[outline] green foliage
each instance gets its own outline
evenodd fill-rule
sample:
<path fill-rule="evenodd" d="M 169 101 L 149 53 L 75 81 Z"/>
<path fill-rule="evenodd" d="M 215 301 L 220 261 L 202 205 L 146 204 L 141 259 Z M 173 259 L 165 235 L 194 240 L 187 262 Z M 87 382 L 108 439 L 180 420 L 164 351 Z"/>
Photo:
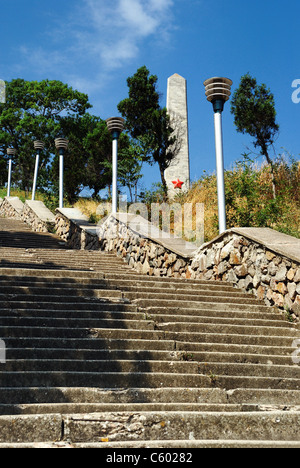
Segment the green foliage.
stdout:
<path fill-rule="evenodd" d="M 127 82 L 129 90 L 129 97 L 119 103 L 118 109 L 126 121 L 126 128 L 134 139 L 143 144 L 147 148 L 143 156 L 142 161 L 152 164 L 158 163 L 165 195 L 167 191 L 167 187 L 164 175 L 164 172 L 176 155 L 174 150 L 176 139 L 174 136 L 174 131 L 170 123 L 170 119 L 165 108 L 161 108 L 159 104 L 159 94 L 156 88 L 158 79 L 156 75 L 151 75 L 147 68 L 144 66 L 137 70 L 134 76 L 128 78 Z"/>
<path fill-rule="evenodd" d="M 74 90 L 69 86 L 58 81 L 45 80 L 40 82 L 17 79 L 6 84 L 6 104 L 0 106 L 0 153 L 6 162 L 7 158 L 6 153 L 7 147 L 12 146 L 18 151 L 14 162 L 13 181 L 22 189 L 29 192 L 32 182 L 35 160 L 33 156 L 33 141 L 37 139 L 44 140 L 46 144 L 46 150 L 42 152 L 40 160 L 40 179 L 48 179 L 49 174 L 48 167 L 51 157 L 55 150 L 54 145 L 54 139 L 63 135 L 62 122 L 75 115 L 82 116 L 90 106 L 87 95 Z M 1 180 L 6 179 L 6 165 L 2 165 Z"/>
<path fill-rule="evenodd" d="M 276 199 L 276 181 L 274 168 L 272 159 L 269 153 L 269 147 L 274 144 L 275 138 L 279 131 L 279 127 L 276 121 L 276 113 L 274 96 L 265 84 L 258 85 L 257 80 L 248 73 L 241 78 L 241 82 L 239 87 L 235 92 L 231 104 L 231 112 L 234 116 L 234 121 L 238 132 L 245 134 L 246 133 L 253 137 L 253 143 L 255 148 L 260 148 L 261 155 L 265 157 L 271 169 L 272 180 L 273 198 Z"/>
<path fill-rule="evenodd" d="M 276 122 L 276 114 L 274 97 L 270 90 L 263 84 L 259 86 L 256 79 L 248 73 L 241 78 L 241 82 L 239 87 L 235 92 L 231 104 L 231 111 L 234 116 L 234 121 L 238 131 L 243 134 L 247 133 L 254 138 L 254 146 L 261 148 L 261 154 L 265 156 L 268 154 L 268 147 L 274 143 L 275 137 L 279 131 L 279 127 Z"/>

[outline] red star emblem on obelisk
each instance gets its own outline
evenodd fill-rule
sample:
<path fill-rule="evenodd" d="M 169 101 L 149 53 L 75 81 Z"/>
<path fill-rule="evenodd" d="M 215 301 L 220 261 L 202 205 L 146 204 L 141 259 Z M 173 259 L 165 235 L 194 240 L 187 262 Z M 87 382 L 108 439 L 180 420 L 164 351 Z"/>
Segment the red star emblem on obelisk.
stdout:
<path fill-rule="evenodd" d="M 177 181 L 172 181 L 172 182 L 174 185 L 174 189 L 182 189 L 182 185 L 185 183 L 181 181 L 180 180 L 178 177 Z"/>

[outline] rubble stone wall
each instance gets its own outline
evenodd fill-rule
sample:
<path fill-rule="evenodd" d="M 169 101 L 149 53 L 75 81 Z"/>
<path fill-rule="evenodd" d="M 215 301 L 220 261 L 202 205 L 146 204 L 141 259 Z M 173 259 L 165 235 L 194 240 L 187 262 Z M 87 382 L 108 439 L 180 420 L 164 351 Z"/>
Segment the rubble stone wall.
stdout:
<path fill-rule="evenodd" d="M 275 306 L 291 315 L 291 318 L 299 320 L 300 316 L 300 262 L 282 255 L 271 249 L 244 236 L 229 231 L 224 237 L 200 249 L 194 257 L 190 265 L 191 277 L 207 280 L 225 281 L 232 283 L 240 289 L 254 293 L 258 299 L 262 300 L 269 306 Z"/>
<path fill-rule="evenodd" d="M 100 249 L 104 251 L 116 251 L 118 255 L 123 258 L 126 263 L 138 272 L 152 276 L 160 277 L 191 278 L 188 267 L 191 260 L 184 255 L 173 251 L 169 248 L 163 245 L 163 238 L 159 244 L 150 238 L 139 233 L 135 227 L 111 217 L 97 229 L 100 240 Z"/>

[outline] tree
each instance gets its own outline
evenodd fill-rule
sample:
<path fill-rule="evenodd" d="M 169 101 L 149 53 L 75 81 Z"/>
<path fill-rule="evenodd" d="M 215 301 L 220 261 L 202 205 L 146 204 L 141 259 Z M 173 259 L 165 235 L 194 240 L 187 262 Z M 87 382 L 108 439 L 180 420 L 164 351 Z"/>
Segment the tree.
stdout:
<path fill-rule="evenodd" d="M 45 172 L 52 155 L 55 151 L 54 139 L 62 134 L 61 122 L 65 119 L 76 115 L 82 117 L 91 106 L 88 101 L 88 96 L 73 89 L 66 84 L 56 81 L 45 80 L 40 82 L 34 81 L 26 81 L 22 79 L 16 79 L 6 84 L 6 104 L 0 106 L 0 152 L 6 161 L 6 147 L 13 146 L 17 151 L 13 176 L 13 181 L 22 189 L 28 192 L 31 188 L 34 168 L 34 157 L 33 142 L 37 138 L 45 141 L 46 147 L 41 156 L 40 163 L 40 180 L 46 179 Z"/>
<path fill-rule="evenodd" d="M 142 168 L 142 163 L 144 155 L 144 148 L 142 142 L 138 143 L 138 140 L 133 140 L 129 141 L 128 146 L 119 151 L 119 160 L 118 177 L 121 185 L 128 188 L 131 200 L 131 202 L 137 203 L 138 194 L 137 193 L 138 188 L 138 184 L 142 176 L 141 172 Z"/>
<path fill-rule="evenodd" d="M 234 121 L 238 132 L 245 134 L 246 133 L 254 138 L 254 148 L 260 148 L 261 154 L 266 158 L 271 170 L 272 180 L 273 198 L 276 199 L 276 191 L 275 170 L 273 162 L 269 152 L 269 147 L 274 144 L 275 138 L 279 131 L 279 127 L 276 121 L 276 113 L 274 96 L 265 84 L 258 85 L 257 80 L 248 73 L 241 78 L 241 82 L 239 87 L 235 92 L 232 101 L 231 108 L 231 112 L 234 116 Z"/>
<path fill-rule="evenodd" d="M 176 138 L 174 135 L 174 130 L 171 126 L 169 117 L 165 108 L 161 108 L 159 102 L 160 97 L 156 88 L 158 79 L 156 75 L 151 75 L 145 65 L 138 70 L 134 76 L 127 79 L 129 91 L 129 97 L 119 103 L 118 109 L 126 121 L 126 128 L 130 133 L 133 138 L 147 144 L 147 149 L 144 153 L 143 162 L 148 162 L 151 164 L 158 163 L 165 193 L 167 193 L 167 187 L 164 172 L 176 155 L 174 150 Z"/>

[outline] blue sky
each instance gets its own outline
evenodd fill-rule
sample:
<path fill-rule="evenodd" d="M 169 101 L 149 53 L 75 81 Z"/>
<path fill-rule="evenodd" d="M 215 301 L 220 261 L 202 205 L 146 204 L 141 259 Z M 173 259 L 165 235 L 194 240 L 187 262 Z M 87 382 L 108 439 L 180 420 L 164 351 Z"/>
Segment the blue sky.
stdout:
<path fill-rule="evenodd" d="M 298 48 L 300 5 L 299 0 L 254 0 L 247 2 L 239 0 L 14 0 L 0 0 L 1 18 L 0 78 L 7 80 L 22 78 L 29 80 L 56 79 L 66 82 L 81 91 L 88 93 L 93 107 L 91 112 L 104 118 L 117 114 L 117 103 L 127 96 L 126 77 L 133 75 L 140 66 L 145 65 L 159 78 L 158 85 L 165 106 L 167 78 L 177 72 L 188 80 L 189 129 L 190 139 L 191 177 L 196 180 L 205 172 L 215 171 L 215 152 L 212 108 L 205 98 L 203 82 L 213 76 L 225 76 L 234 80 L 233 91 L 239 84 L 241 76 L 249 71 L 261 83 L 266 83 L 275 96 L 280 134 L 275 146 L 276 153 L 290 152 L 299 160 L 300 146 L 300 104 L 292 103 L 292 82 L 300 77 L 300 65 Z M 225 165 L 228 169 L 251 145 L 251 138 L 237 133 L 227 104 L 223 115 Z M 143 183 L 146 188 L 159 179 L 158 168 L 146 168 Z"/>

